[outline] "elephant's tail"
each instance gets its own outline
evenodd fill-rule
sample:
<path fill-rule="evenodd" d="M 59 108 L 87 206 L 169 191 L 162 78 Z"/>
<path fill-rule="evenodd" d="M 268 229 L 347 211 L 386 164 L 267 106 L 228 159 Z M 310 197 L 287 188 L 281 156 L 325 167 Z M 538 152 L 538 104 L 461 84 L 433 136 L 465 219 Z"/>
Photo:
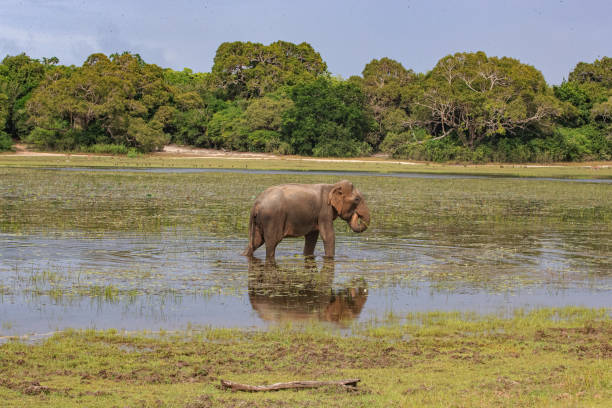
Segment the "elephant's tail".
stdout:
<path fill-rule="evenodd" d="M 258 233 L 257 230 L 257 223 L 256 225 L 257 220 L 258 210 L 257 206 L 253 206 L 250 215 L 248 231 L 249 237 L 249 241 L 248 245 L 243 254 L 243 255 L 247 256 L 251 256 L 256 248 L 262 244 L 256 242 Z"/>

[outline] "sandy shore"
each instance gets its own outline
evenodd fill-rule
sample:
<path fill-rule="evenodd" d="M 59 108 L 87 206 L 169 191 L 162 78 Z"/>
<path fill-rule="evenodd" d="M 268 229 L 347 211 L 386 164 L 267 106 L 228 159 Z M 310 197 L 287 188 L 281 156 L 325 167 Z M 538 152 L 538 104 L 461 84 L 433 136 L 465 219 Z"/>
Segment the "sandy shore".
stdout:
<path fill-rule="evenodd" d="M 300 161 L 359 163 L 379 163 L 409 165 L 418 165 L 427 164 L 424 162 L 418 162 L 388 159 L 388 155 L 378 154 L 370 157 L 354 158 L 322 158 L 276 155 L 268 153 L 237 152 L 231 151 L 197 148 L 186 146 L 166 145 L 161 152 L 152 153 L 153 156 L 157 156 L 188 159 L 207 158 L 242 160 L 277 160 Z M 9 155 L 29 157 L 43 156 L 52 157 L 103 157 L 108 155 L 81 153 L 68 153 L 46 152 L 33 151 L 23 144 L 14 144 L 16 151 L 11 153 L 5 153 L 2 155 Z M 531 164 L 521 164 L 522 167 L 542 168 L 561 167 L 606 168 L 612 167 L 612 162 L 578 162 L 573 163 Z M 472 166 L 499 166 L 500 162 L 495 164 L 469 165 Z"/>

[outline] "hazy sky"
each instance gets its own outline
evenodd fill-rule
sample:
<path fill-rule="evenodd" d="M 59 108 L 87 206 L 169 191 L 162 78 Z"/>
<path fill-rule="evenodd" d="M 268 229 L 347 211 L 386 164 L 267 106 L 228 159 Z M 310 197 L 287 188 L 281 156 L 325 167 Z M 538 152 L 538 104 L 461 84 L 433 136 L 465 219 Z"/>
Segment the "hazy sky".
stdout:
<path fill-rule="evenodd" d="M 145 61 L 176 69 L 188 67 L 195 71 L 210 72 L 217 46 L 226 41 L 249 41 L 267 44 L 279 40 L 310 43 L 322 56 L 331 72 L 345 78 L 359 73 L 372 58 L 389 57 L 418 72 L 429 71 L 441 57 L 454 52 L 484 50 L 488 55 L 514 57 L 541 70 L 550 84 L 560 83 L 579 61 L 590 62 L 603 56 L 612 56 L 612 0 L 476 0 L 456 1 L 412 0 L 408 1 L 280 0 L 147 0 L 0 0 L 0 57 L 24 52 L 35 58 L 57 56 L 62 64 L 80 64 L 93 52 L 113 53 L 127 50 L 140 53 Z"/>

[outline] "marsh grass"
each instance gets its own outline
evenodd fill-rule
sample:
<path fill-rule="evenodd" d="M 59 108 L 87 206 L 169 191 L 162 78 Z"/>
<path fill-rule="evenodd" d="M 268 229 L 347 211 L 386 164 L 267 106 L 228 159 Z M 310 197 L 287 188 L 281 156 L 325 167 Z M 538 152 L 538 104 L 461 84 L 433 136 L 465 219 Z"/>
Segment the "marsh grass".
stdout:
<path fill-rule="evenodd" d="M 77 229 L 91 232 L 120 230 L 125 231 L 154 232 L 178 228 L 237 236 L 244 235 L 250 207 L 256 195 L 271 185 L 292 182 L 312 183 L 337 181 L 340 176 L 239 174 L 215 173 L 191 174 L 99 173 L 0 168 L 0 210 L 0 226 L 3 231 L 18 232 L 28 230 L 48 231 Z M 372 235 L 413 236 L 413 232 L 442 230 L 446 235 L 487 231 L 491 228 L 507 230 L 557 225 L 563 228 L 572 228 L 579 224 L 595 225 L 604 230 L 612 220 L 612 188 L 608 185 L 508 179 L 407 179 L 358 176 L 350 178 L 364 193 L 373 212 Z M 349 228 L 339 224 L 339 233 L 347 232 Z"/>
<path fill-rule="evenodd" d="M 549 406 L 609 406 L 612 401 L 612 323 L 609 310 L 574 308 L 518 310 L 510 317 L 457 312 L 433 312 L 391 316 L 383 323 L 354 325 L 349 335 L 314 322 L 298 327 L 284 325 L 265 331 L 192 327 L 180 332 L 137 332 L 84 330 L 60 332 L 45 340 L 33 342 L 13 340 L 0 345 L 0 393 L 4 406 L 141 406 L 182 407 L 235 406 L 275 407 L 302 406 L 318 407 L 371 406 L 497 406 L 520 407 Z M 332 387 L 322 389 L 268 393 L 232 393 L 218 388 L 220 378 L 252 384 L 261 384 L 302 379 L 336 379 L 361 378 L 356 393 Z"/>

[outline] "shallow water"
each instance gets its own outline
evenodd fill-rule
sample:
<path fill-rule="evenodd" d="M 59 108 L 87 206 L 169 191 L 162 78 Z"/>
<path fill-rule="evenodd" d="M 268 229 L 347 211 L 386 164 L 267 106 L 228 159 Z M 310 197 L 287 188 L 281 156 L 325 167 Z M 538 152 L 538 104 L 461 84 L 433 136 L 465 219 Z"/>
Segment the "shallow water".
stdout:
<path fill-rule="evenodd" d="M 578 305 L 593 307 L 610 307 L 612 280 L 608 256 L 576 242 L 582 238 L 559 235 L 528 237 L 525 244 L 505 247 L 490 241 L 486 248 L 476 244 L 478 239 L 449 242 L 423 239 L 365 240 L 345 235 L 337 244 L 337 259 L 325 262 L 320 256 L 311 262 L 300 257 L 301 240 L 286 240 L 279 246 L 277 266 L 248 261 L 239 255 L 245 244 L 244 239 L 176 234 L 110 234 L 94 238 L 75 233 L 67 235 L 0 235 L 2 290 L 0 297 L 0 320 L 4 325 L 3 334 L 53 331 L 67 327 L 82 327 L 138 329 L 179 329 L 187 324 L 223 326 L 260 326 L 273 322 L 313 319 L 347 325 L 352 320 L 363 321 L 389 313 L 431 310 L 471 310 L 481 312 L 504 312 L 519 307 Z"/>
<path fill-rule="evenodd" d="M 132 174 L 107 175 L 36 170 L 4 170 L 0 199 L 0 335 L 43 333 L 65 328 L 181 329 L 193 324 L 232 327 L 261 327 L 280 322 L 299 322 L 314 319 L 341 327 L 414 311 L 441 310 L 511 313 L 514 309 L 572 305 L 612 308 L 612 217 L 610 185 L 560 186 L 557 182 L 510 180 L 401 180 L 390 176 L 385 183 L 350 176 L 366 196 L 373 213 L 371 229 L 359 235 L 348 232 L 345 223 L 336 220 L 337 240 L 335 261 L 323 261 L 320 241 L 313 261 L 301 257 L 303 239 L 286 239 L 278 246 L 276 266 L 239 255 L 246 245 L 246 220 L 253 193 L 278 182 L 283 175 L 152 174 L 145 177 Z M 318 176 L 298 174 L 288 181 L 314 182 Z M 255 254 L 264 257 L 263 247 Z"/>

